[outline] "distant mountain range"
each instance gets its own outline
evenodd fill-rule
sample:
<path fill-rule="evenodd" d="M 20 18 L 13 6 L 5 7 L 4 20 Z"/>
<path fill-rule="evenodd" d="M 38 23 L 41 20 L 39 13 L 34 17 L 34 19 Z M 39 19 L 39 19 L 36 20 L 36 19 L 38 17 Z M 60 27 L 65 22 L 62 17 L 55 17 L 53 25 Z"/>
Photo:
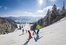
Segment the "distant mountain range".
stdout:
<path fill-rule="evenodd" d="M 19 17 L 7 17 L 8 19 L 12 19 L 13 20 L 17 23 L 32 23 L 37 22 L 40 18 L 41 20 L 41 17 L 37 17 L 27 16 L 21 16 Z"/>

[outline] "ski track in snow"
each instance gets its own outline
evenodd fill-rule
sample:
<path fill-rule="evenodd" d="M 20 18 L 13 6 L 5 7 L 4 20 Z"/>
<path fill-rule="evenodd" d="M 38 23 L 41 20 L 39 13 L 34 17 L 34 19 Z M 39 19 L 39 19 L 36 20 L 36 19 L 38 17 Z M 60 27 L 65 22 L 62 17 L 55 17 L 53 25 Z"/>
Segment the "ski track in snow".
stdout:
<path fill-rule="evenodd" d="M 27 44 L 28 45 L 66 45 L 66 20 L 64 18 L 64 21 L 61 21 L 53 24 L 40 30 L 39 36 L 42 37 L 36 42 L 35 42 L 34 38 L 35 34 L 32 39 L 31 38 Z M 23 32 L 21 30 L 18 30 L 14 31 L 14 32 L 3 35 L 0 35 L 0 45 L 22 45 L 26 42 L 28 38 L 28 34 L 26 32 L 24 35 L 18 36 Z M 62 20 L 63 20 L 63 19 L 62 18 Z"/>

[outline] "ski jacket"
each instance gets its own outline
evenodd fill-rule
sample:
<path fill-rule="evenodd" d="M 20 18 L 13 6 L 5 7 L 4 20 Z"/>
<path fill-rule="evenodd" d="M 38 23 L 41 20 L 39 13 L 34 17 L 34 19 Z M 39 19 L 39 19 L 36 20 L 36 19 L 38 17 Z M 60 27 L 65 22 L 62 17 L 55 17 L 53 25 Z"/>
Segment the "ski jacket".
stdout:
<path fill-rule="evenodd" d="M 42 28 L 42 26 L 38 25 L 36 27 L 37 30 Z"/>

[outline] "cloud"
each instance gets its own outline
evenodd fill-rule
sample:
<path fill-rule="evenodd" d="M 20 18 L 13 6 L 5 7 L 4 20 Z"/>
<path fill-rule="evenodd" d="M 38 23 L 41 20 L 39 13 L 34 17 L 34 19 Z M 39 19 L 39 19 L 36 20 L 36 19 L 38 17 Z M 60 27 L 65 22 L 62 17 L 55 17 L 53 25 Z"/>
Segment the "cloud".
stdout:
<path fill-rule="evenodd" d="M 9 8 L 5 6 L 0 6 L 0 8 L 4 8 L 2 9 L 7 10 Z"/>
<path fill-rule="evenodd" d="M 52 6 L 48 6 L 46 7 L 42 10 L 38 10 L 34 12 L 24 11 L 17 10 L 6 14 L 3 16 L 16 16 L 14 17 L 23 16 L 27 16 L 40 17 L 44 17 L 46 14 L 48 9 L 52 9 Z"/>
<path fill-rule="evenodd" d="M 37 13 L 43 13 L 43 10 L 38 10 Z"/>
<path fill-rule="evenodd" d="M 43 9 L 44 14 L 46 15 L 46 14 L 48 10 L 48 9 L 52 10 L 52 6 L 47 6 L 47 7 Z"/>
<path fill-rule="evenodd" d="M 14 17 L 23 16 L 30 16 L 34 14 L 32 12 L 24 11 L 17 10 L 15 11 L 9 12 L 6 14 L 3 15 L 6 16 L 16 16 Z"/>
<path fill-rule="evenodd" d="M 44 10 L 38 10 L 35 14 L 43 16 L 45 16 L 49 8 L 51 11 L 52 7 L 53 6 L 48 6 L 44 8 L 42 9 Z"/>

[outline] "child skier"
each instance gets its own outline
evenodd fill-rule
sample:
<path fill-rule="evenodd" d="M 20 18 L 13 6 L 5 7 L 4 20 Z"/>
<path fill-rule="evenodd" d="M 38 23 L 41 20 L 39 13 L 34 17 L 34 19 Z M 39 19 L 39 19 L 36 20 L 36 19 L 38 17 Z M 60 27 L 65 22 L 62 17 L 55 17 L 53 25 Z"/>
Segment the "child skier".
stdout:
<path fill-rule="evenodd" d="M 32 38 L 31 33 L 28 29 L 29 39 L 31 39 Z"/>
<path fill-rule="evenodd" d="M 22 36 L 24 34 L 24 30 L 23 25 L 21 29 L 22 31 Z"/>

